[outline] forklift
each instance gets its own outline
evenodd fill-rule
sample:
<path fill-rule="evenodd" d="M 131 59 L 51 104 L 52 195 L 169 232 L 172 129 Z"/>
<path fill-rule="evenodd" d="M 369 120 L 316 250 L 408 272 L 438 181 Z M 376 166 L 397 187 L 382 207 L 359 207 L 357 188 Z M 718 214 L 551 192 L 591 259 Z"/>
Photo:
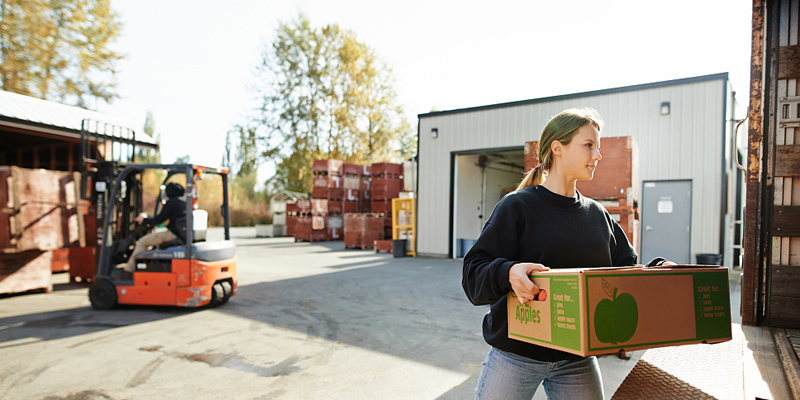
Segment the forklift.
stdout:
<path fill-rule="evenodd" d="M 230 226 L 228 194 L 228 169 L 207 167 L 191 164 L 139 164 L 135 162 L 135 142 L 132 131 L 124 135 L 103 133 L 83 128 L 81 134 L 81 192 L 95 202 L 97 231 L 95 277 L 89 288 L 89 299 L 93 308 L 103 310 L 120 305 L 146 305 L 188 307 L 218 306 L 226 303 L 237 291 L 237 262 L 236 247 L 230 239 Z M 135 222 L 136 216 L 143 213 L 143 176 L 149 171 L 160 171 L 165 174 L 156 203 L 154 215 L 158 214 L 162 202 L 166 200 L 165 188 L 168 182 L 182 183 L 187 197 L 185 217 L 176 221 L 180 232 L 176 239 L 140 253 L 136 256 L 134 273 L 122 275 L 114 273 L 118 266 L 128 261 L 137 240 L 152 230 L 158 228 Z M 208 212 L 198 209 L 198 182 L 216 176 L 220 177 L 222 198 L 221 212 L 224 222 L 224 240 L 211 241 L 207 236 Z"/>

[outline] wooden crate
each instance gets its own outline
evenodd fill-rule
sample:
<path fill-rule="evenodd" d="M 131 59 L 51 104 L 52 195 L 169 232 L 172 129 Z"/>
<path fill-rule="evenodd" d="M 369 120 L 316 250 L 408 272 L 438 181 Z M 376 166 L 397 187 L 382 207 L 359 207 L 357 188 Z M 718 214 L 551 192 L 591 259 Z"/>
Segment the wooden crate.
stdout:
<path fill-rule="evenodd" d="M 378 253 L 387 253 L 392 254 L 393 250 L 392 240 L 376 240 L 375 243 L 375 252 Z"/>
<path fill-rule="evenodd" d="M 402 178 L 404 173 L 404 168 L 403 164 L 385 163 L 375 163 L 371 165 L 371 176 L 374 178 Z"/>
<path fill-rule="evenodd" d="M 342 174 L 343 162 L 340 160 L 330 159 L 328 160 L 313 160 L 312 167 L 312 173 L 315 175 L 341 176 Z"/>
<path fill-rule="evenodd" d="M 0 254 L 0 294 L 5 294 L 20 293 L 35 290 L 44 290 L 46 293 L 52 291 L 51 275 L 52 261 L 52 251 L 46 251 L 32 250 L 11 254 Z"/>
<path fill-rule="evenodd" d="M 391 178 L 377 178 L 373 177 L 371 181 L 371 198 L 373 201 L 378 200 L 390 200 L 394 198 L 398 198 L 401 191 L 403 191 L 404 187 L 403 179 Z"/>
<path fill-rule="evenodd" d="M 86 236 L 84 214 L 88 209 L 80 200 L 80 178 L 77 172 L 52 171 L 41 169 L 26 169 L 13 166 L 0 166 L 0 203 L 2 207 L 0 214 L 0 252 L 9 253 L 33 250 L 53 250 L 65 247 L 86 245 Z"/>

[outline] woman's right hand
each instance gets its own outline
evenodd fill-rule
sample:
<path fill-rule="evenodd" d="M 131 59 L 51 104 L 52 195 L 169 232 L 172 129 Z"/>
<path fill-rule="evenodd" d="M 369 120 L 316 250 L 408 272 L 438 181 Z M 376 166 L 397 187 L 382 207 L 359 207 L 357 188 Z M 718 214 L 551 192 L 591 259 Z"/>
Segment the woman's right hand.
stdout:
<path fill-rule="evenodd" d="M 534 284 L 529 275 L 537 271 L 546 271 L 550 269 L 542 264 L 534 263 L 517 263 L 512 266 L 509 271 L 509 282 L 521 305 L 535 300 L 540 290 L 538 286 Z"/>

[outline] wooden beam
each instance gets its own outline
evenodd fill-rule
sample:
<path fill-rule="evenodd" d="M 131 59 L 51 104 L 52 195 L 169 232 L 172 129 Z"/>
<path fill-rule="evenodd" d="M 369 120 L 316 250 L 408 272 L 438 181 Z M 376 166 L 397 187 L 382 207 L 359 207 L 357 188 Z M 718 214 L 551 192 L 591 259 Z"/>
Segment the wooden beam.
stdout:
<path fill-rule="evenodd" d="M 747 170 L 745 176 L 746 202 L 743 233 L 743 261 L 742 266 L 743 272 L 741 293 L 742 325 L 758 325 L 757 299 L 759 288 L 759 261 L 762 254 L 760 231 L 760 219 L 761 215 L 760 198 L 760 167 L 761 163 L 760 154 L 763 137 L 762 99 L 763 93 L 763 61 L 764 18 L 765 14 L 763 0 L 754 0 L 752 8 L 752 20 L 750 84 L 750 91 L 748 119 L 748 135 Z"/>

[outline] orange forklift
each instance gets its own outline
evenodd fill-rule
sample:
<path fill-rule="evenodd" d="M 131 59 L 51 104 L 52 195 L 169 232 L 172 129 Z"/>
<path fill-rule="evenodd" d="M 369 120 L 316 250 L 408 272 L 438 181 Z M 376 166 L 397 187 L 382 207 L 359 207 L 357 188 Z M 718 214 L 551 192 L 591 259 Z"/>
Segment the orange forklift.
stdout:
<path fill-rule="evenodd" d="M 237 262 L 236 247 L 230 239 L 230 226 L 228 194 L 228 170 L 188 164 L 137 164 L 133 162 L 105 161 L 98 158 L 91 159 L 84 156 L 84 165 L 94 166 L 84 171 L 86 179 L 82 179 L 82 193 L 91 193 L 97 209 L 97 232 L 95 277 L 89 289 L 89 299 L 94 309 L 110 309 L 119 304 L 189 307 L 218 306 L 226 303 L 237 292 Z M 161 171 L 166 174 L 155 207 L 154 215 L 158 213 L 162 203 L 166 201 L 165 188 L 168 182 L 179 182 L 186 188 L 186 214 L 177 223 L 180 233 L 176 239 L 140 253 L 136 256 L 134 273 L 122 275 L 112 273 L 119 265 L 127 262 L 138 239 L 153 229 L 165 229 L 137 223 L 135 219 L 143 210 L 143 190 L 142 179 L 147 171 Z M 224 237 L 214 240 L 206 235 L 208 212 L 198 209 L 198 183 L 205 178 L 213 183 L 203 185 L 204 189 L 217 181 L 214 176 L 220 177 L 222 197 L 221 214 L 224 221 Z M 95 136 L 95 143 L 101 143 L 103 138 Z M 119 138 L 105 137 L 118 144 Z M 87 150 L 92 140 L 87 136 Z"/>

